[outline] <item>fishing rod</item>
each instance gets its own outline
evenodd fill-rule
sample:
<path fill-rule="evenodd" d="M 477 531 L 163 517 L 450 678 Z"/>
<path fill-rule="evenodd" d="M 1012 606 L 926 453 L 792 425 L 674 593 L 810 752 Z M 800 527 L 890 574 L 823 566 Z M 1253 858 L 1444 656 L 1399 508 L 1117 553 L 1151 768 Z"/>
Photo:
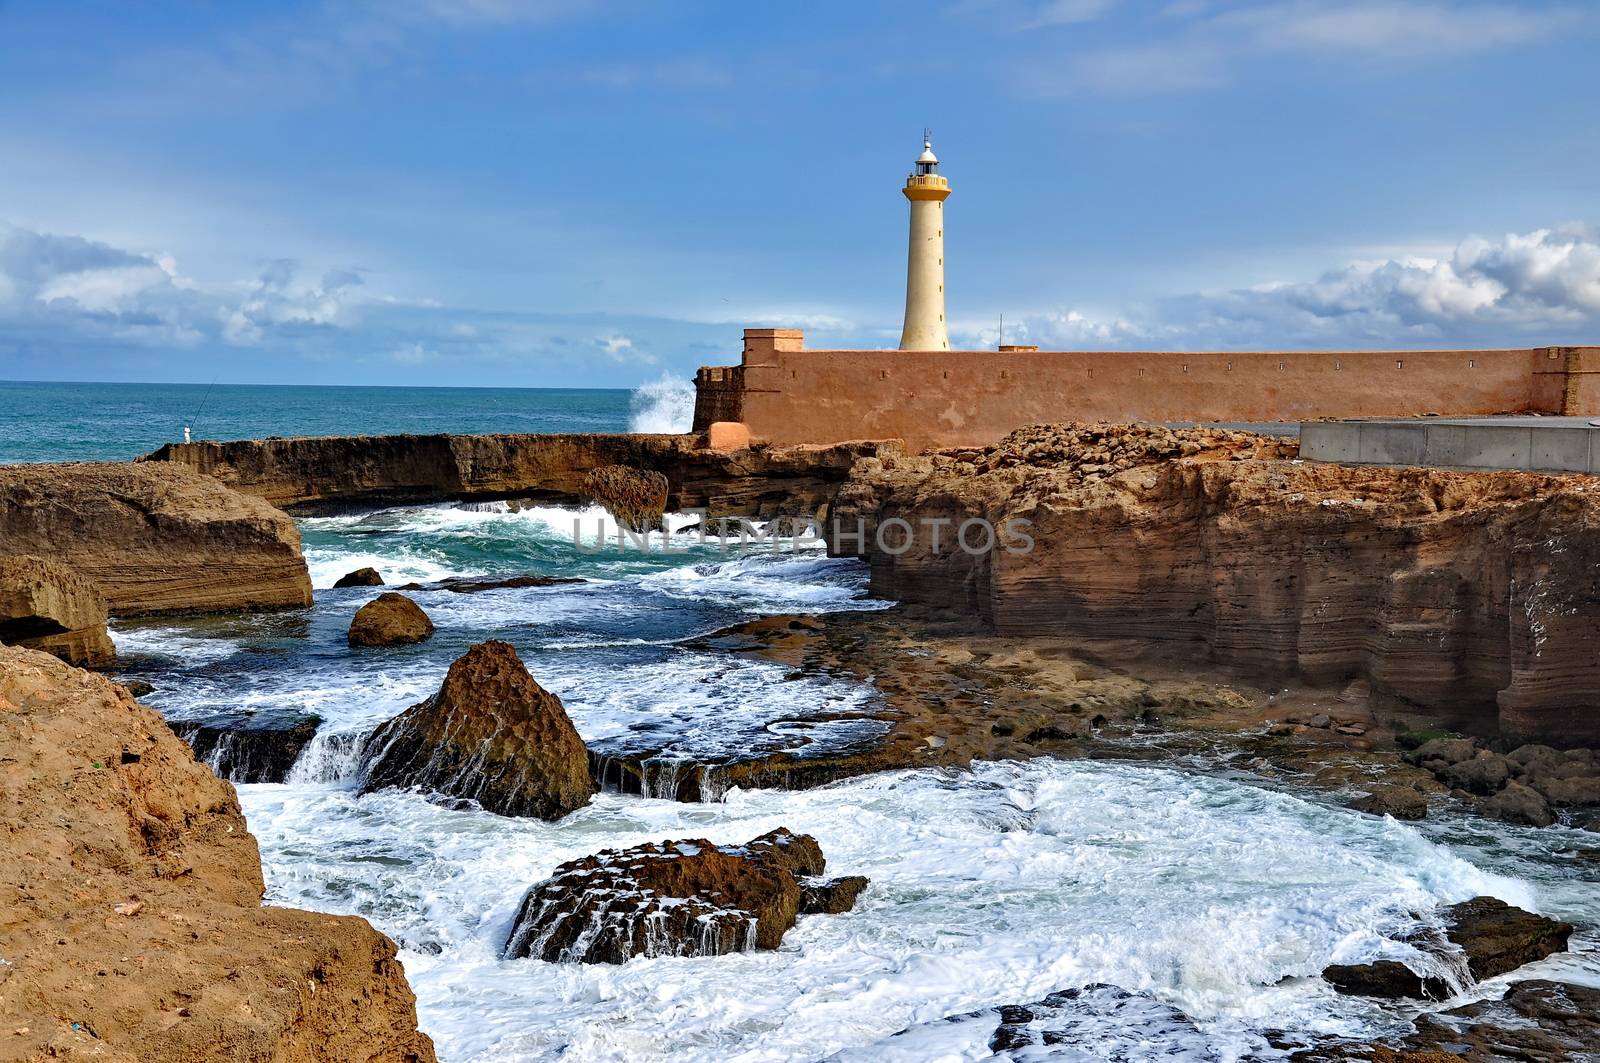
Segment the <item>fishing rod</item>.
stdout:
<path fill-rule="evenodd" d="M 190 442 L 192 426 L 198 423 L 198 417 L 205 407 L 207 401 L 219 377 L 214 377 L 208 387 L 194 413 L 184 427 L 184 443 Z"/>

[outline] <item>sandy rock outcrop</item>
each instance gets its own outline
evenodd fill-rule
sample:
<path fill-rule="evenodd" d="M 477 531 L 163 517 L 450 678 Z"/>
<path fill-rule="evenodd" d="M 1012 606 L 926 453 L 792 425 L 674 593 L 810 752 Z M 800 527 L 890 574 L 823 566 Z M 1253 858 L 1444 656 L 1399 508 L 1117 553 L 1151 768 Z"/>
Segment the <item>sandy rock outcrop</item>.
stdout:
<path fill-rule="evenodd" d="M 847 911 L 866 884 L 865 878 L 814 883 L 826 867 L 823 855 L 814 838 L 779 828 L 740 846 L 717 846 L 704 839 L 653 842 L 623 850 L 607 851 L 558 866 L 552 877 L 532 887 L 524 897 L 503 954 L 508 958 L 534 957 L 554 962 L 621 963 L 634 956 L 705 956 L 778 947 L 800 913 Z"/>
<path fill-rule="evenodd" d="M 622 527 L 635 532 L 646 532 L 660 529 L 667 504 L 669 485 L 665 474 L 618 465 L 609 465 L 594 469 L 584 479 L 582 487 L 584 495 L 604 507 Z"/>
<path fill-rule="evenodd" d="M 159 718 L 110 681 L 29 649 L 0 647 L 0 839 L 0 936 L 5 964 L 0 970 L 0 1021 L 4 1059 L 89 1059 L 130 1063 L 191 1063 L 196 1060 L 251 1060 L 296 1063 L 357 1060 L 367 1063 L 432 1063 L 432 1042 L 417 1031 L 414 1001 L 391 942 L 363 920 L 260 905 L 263 888 L 258 852 L 231 787 L 198 763 Z"/>
<path fill-rule="evenodd" d="M 1444 911 L 1444 934 L 1417 933 L 1403 940 L 1423 952 L 1454 960 L 1446 966 L 1465 968 L 1467 985 L 1505 973 L 1566 949 L 1574 926 L 1519 909 L 1495 898 L 1480 897 L 1451 906 Z M 1382 959 L 1367 963 L 1328 966 L 1322 976 L 1342 993 L 1388 998 L 1445 999 L 1463 988 L 1436 974 L 1418 973 L 1410 965 L 1394 960 Z"/>
<path fill-rule="evenodd" d="M 107 606 L 97 587 L 68 567 L 47 558 L 27 555 L 0 556 L 0 643 L 20 645 L 48 652 L 72 664 L 88 667 L 105 667 L 115 662 L 115 648 L 106 629 Z"/>
<path fill-rule="evenodd" d="M 435 629 L 431 620 L 421 608 L 409 598 L 396 592 L 387 592 L 361 606 L 353 616 L 347 634 L 347 640 L 350 646 L 373 647 L 412 644 L 424 641 L 431 637 Z"/>
<path fill-rule="evenodd" d="M 585 747 L 559 699 L 536 683 L 509 643 L 492 640 L 475 646 L 453 663 L 438 693 L 381 725 L 366 743 L 363 794 L 390 787 L 419 788 L 444 797 L 475 801 L 488 811 L 503 815 L 557 819 L 587 804 L 594 791 Z"/>
<path fill-rule="evenodd" d="M 1590 650 L 1600 638 L 1600 480 L 1512 472 L 1465 473 L 1423 468 L 1356 467 L 1282 460 L 1285 444 L 1245 433 L 1110 425 L 1024 429 L 990 450 L 861 460 L 836 498 L 826 529 L 832 550 L 870 559 L 872 592 L 882 597 L 977 612 L 1001 634 L 1073 636 L 1096 642 L 1108 658 L 1158 654 L 1210 664 L 1262 681 L 1295 677 L 1317 685 L 1366 680 L 1379 703 L 1429 714 L 1455 728 L 1504 732 L 1563 746 L 1600 744 L 1600 660 Z"/>
<path fill-rule="evenodd" d="M 311 587 L 295 522 L 260 499 L 233 491 L 211 478 L 168 463 L 0 465 L 0 541 L 6 551 L 50 557 L 92 582 L 105 597 L 112 616 L 302 607 L 311 605 Z"/>

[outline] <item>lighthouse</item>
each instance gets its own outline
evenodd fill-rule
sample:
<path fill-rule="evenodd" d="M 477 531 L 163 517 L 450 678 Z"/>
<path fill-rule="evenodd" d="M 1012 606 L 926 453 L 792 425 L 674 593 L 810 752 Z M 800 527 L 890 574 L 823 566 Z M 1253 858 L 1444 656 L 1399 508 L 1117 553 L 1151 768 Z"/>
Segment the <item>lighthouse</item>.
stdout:
<path fill-rule="evenodd" d="M 938 173 L 938 160 L 931 148 L 931 134 L 925 132 L 923 151 L 916 161 L 914 172 L 907 177 L 902 193 L 910 202 L 910 224 L 905 319 L 899 349 L 904 350 L 949 350 L 949 342 L 945 317 L 943 203 L 950 193 L 949 181 Z"/>

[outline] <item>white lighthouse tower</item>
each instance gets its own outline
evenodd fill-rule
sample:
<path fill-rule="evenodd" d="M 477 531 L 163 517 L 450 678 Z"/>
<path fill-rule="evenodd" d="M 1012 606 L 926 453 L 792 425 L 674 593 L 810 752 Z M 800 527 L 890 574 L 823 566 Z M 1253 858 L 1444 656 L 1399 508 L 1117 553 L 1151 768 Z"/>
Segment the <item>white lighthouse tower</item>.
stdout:
<path fill-rule="evenodd" d="M 949 343 L 945 314 L 943 246 L 943 203 L 950 193 L 949 181 L 938 173 L 938 160 L 931 148 L 931 134 L 925 131 L 924 148 L 904 186 L 903 193 L 910 202 L 910 227 L 905 318 L 899 349 L 904 350 L 949 350 Z"/>

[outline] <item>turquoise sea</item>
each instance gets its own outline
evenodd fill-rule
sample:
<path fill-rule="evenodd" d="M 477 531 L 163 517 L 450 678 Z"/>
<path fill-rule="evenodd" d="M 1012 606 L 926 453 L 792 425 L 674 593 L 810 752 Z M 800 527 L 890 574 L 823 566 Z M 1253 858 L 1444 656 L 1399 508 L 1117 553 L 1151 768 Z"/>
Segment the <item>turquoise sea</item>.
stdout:
<path fill-rule="evenodd" d="M 643 416 L 670 414 L 653 403 L 676 403 L 679 422 L 693 399 L 685 400 L 688 384 L 665 390 L 654 384 L 638 392 L 618 389 L 564 389 L 412 387 L 0 382 L 0 463 L 75 460 L 126 460 L 182 438 L 183 425 L 192 425 L 194 438 L 222 440 L 272 436 L 408 433 L 439 433 L 627 431 Z M 667 422 L 645 426 L 651 430 L 667 430 L 677 425 Z"/>

